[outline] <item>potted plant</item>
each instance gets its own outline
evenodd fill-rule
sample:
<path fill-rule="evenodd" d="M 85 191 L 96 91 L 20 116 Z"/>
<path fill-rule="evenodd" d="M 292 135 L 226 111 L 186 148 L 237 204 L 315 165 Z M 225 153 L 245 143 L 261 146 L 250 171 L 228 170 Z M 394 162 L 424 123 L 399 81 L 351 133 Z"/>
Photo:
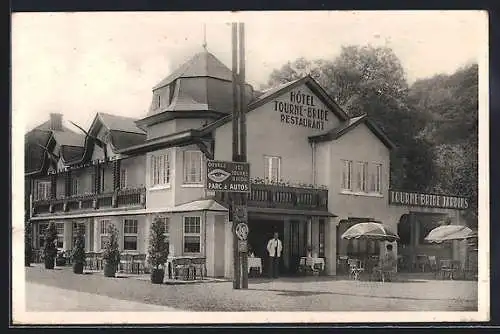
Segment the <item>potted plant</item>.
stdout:
<path fill-rule="evenodd" d="M 31 235 L 31 225 L 29 221 L 26 221 L 25 226 L 25 235 L 24 239 L 25 243 L 25 266 L 28 267 L 31 265 L 32 256 Z"/>
<path fill-rule="evenodd" d="M 54 269 L 55 264 L 55 260 L 57 253 L 57 248 L 55 243 L 57 238 L 57 231 L 55 223 L 51 222 L 48 227 L 45 233 L 45 240 L 43 252 L 44 256 L 44 263 L 46 269 Z"/>
<path fill-rule="evenodd" d="M 118 243 L 118 232 L 116 228 L 112 223 L 108 227 L 107 232 L 110 238 L 106 241 L 103 252 L 104 268 L 104 277 L 115 277 L 116 272 L 118 266 L 120 262 L 120 253 Z"/>
<path fill-rule="evenodd" d="M 82 226 L 79 226 L 76 237 L 75 244 L 74 248 L 73 248 L 71 256 L 73 264 L 73 272 L 76 274 L 83 274 L 83 270 L 86 262 L 85 255 L 84 231 Z"/>
<path fill-rule="evenodd" d="M 165 227 L 161 219 L 155 219 L 151 227 L 150 239 L 148 251 L 148 263 L 152 266 L 151 275 L 151 282 L 154 284 L 159 284 L 163 283 L 165 272 L 163 266 L 167 260 L 168 254 L 168 244 L 166 240 L 165 231 Z"/>

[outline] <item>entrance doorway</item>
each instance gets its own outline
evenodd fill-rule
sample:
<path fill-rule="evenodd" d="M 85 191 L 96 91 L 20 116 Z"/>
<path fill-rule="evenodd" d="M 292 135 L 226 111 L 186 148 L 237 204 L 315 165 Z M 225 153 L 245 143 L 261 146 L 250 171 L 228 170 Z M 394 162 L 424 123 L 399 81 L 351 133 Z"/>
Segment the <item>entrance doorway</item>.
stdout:
<path fill-rule="evenodd" d="M 269 256 L 267 252 L 267 243 L 273 236 L 275 232 L 279 232 L 279 237 L 283 244 L 283 248 L 285 247 L 284 234 L 284 222 L 279 220 L 265 220 L 261 219 L 255 220 L 249 219 L 249 226 L 248 243 L 249 247 L 253 252 L 255 256 L 262 259 L 263 271 L 263 275 L 268 275 L 269 265 Z M 285 273 L 284 269 L 285 269 L 283 258 L 283 252 L 282 255 L 282 261 L 280 261 L 280 274 Z"/>

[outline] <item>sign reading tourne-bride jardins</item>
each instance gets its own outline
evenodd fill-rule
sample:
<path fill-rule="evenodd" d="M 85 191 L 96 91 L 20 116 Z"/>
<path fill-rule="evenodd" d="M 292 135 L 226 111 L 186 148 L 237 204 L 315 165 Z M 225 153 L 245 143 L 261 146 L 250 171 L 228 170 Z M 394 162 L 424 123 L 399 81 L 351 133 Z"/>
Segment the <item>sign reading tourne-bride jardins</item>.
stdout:
<path fill-rule="evenodd" d="M 418 206 L 442 208 L 457 209 L 467 209 L 469 206 L 469 200 L 465 197 L 444 195 L 420 193 L 399 191 L 393 190 L 389 190 L 389 204 L 399 205 Z"/>

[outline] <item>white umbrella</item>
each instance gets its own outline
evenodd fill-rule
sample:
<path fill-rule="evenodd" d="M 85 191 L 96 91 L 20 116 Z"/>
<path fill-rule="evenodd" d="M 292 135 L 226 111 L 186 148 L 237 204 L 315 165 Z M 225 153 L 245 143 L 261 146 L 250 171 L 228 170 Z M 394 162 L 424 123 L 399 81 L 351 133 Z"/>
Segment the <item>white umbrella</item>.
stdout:
<path fill-rule="evenodd" d="M 470 238 L 477 237 L 477 233 L 476 233 L 466 226 L 460 225 L 443 225 L 445 226 L 440 226 L 430 231 L 428 235 L 423 239 L 428 242 L 435 243 L 440 243 L 445 241 L 460 240 L 468 239 Z"/>
<path fill-rule="evenodd" d="M 384 241 L 395 242 L 393 241 L 399 240 L 399 236 L 389 228 L 383 224 L 374 222 L 362 222 L 364 223 L 359 223 L 352 226 L 343 233 L 341 237 L 344 239 L 364 239 Z"/>

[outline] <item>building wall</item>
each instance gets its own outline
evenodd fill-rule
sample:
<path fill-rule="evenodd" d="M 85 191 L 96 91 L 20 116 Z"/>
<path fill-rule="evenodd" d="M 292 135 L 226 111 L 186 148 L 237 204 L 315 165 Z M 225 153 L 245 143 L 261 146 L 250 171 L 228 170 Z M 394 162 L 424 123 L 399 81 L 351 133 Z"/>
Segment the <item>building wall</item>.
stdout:
<path fill-rule="evenodd" d="M 157 209 L 170 208 L 174 206 L 174 195 L 173 184 L 176 177 L 176 158 L 175 149 L 164 149 L 151 152 L 146 154 L 146 158 L 145 181 L 147 194 L 146 195 L 146 207 L 149 209 Z M 151 156 L 159 154 L 163 154 L 169 152 L 170 154 L 170 185 L 152 186 L 151 171 Z"/>
<path fill-rule="evenodd" d="M 175 121 L 176 120 L 170 120 L 168 121 L 152 125 L 147 128 L 147 140 L 148 140 L 168 135 L 176 132 Z"/>
<path fill-rule="evenodd" d="M 126 169 L 127 179 L 127 188 L 132 188 L 145 186 L 146 182 L 146 175 L 145 171 L 146 167 L 146 155 L 144 154 L 139 156 L 135 156 L 121 160 L 121 168 Z"/>
<path fill-rule="evenodd" d="M 290 124 L 281 118 L 286 115 L 275 109 L 280 104 L 286 103 L 290 104 L 291 94 L 302 94 L 313 95 L 309 88 L 304 85 L 290 92 L 286 93 L 248 113 L 247 118 L 247 159 L 251 166 L 251 178 L 264 178 L 264 155 L 277 156 L 281 157 L 281 178 L 286 181 L 312 183 L 312 150 L 311 145 L 308 141 L 308 136 L 321 133 L 335 127 L 340 123 L 338 119 L 315 95 L 313 99 L 314 108 L 327 110 L 327 119 L 324 123 L 322 129 L 316 129 Z M 215 159 L 220 160 L 231 160 L 232 154 L 232 123 L 228 122 L 215 131 Z M 303 115 L 307 115 L 307 106 L 301 105 L 305 110 Z"/>
<path fill-rule="evenodd" d="M 388 213 L 388 198 L 390 162 L 390 151 L 363 123 L 338 139 L 325 144 L 329 146 L 330 166 L 327 171 L 329 178 L 329 197 L 328 201 L 329 205 L 329 210 L 337 215 L 342 219 L 346 219 L 349 217 L 369 217 L 379 220 L 386 220 Z M 355 167 L 356 161 L 382 164 L 381 194 L 364 194 L 342 191 L 342 178 L 343 160 L 352 160 L 354 165 L 353 168 L 353 183 L 354 185 Z M 318 166 L 318 170 L 322 167 Z"/>
<path fill-rule="evenodd" d="M 179 147 L 175 148 L 176 161 L 175 159 L 176 178 L 174 180 L 174 187 L 175 197 L 174 204 L 177 205 L 189 202 L 203 198 L 205 195 L 205 169 L 206 159 L 204 155 L 202 156 L 201 179 L 201 184 L 184 184 L 184 151 L 199 151 L 198 146 L 194 145 L 188 145 L 190 146 Z"/>

